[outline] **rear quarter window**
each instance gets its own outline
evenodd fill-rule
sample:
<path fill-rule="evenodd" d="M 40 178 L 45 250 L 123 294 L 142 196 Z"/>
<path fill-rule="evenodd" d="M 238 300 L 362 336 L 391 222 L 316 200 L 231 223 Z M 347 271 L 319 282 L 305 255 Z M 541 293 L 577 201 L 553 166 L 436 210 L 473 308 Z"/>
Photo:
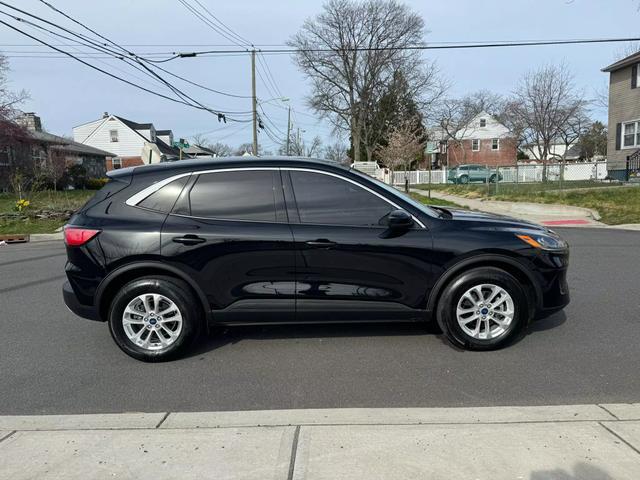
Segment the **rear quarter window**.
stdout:
<path fill-rule="evenodd" d="M 164 213 L 169 213 L 172 209 L 179 195 L 189 179 L 189 176 L 184 176 L 173 181 L 165 185 L 153 193 L 137 204 L 140 207 Z"/>

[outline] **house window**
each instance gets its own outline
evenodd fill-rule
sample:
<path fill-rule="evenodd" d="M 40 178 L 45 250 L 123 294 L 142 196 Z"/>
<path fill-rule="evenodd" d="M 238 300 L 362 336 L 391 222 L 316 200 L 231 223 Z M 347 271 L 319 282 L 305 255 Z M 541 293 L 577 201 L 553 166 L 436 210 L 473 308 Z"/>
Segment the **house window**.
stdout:
<path fill-rule="evenodd" d="M 113 142 L 118 142 L 118 130 L 110 130 L 110 141 Z"/>
<path fill-rule="evenodd" d="M 10 162 L 11 148 L 10 146 L 2 146 L 4 147 L 0 147 L 0 166 L 9 166 Z"/>
<path fill-rule="evenodd" d="M 112 168 L 114 169 L 118 169 L 122 168 L 122 160 L 119 158 L 113 158 L 112 161 Z"/>
<path fill-rule="evenodd" d="M 495 138 L 493 139 L 492 140 L 492 144 L 491 149 L 495 151 L 499 150 L 500 144 L 499 139 Z"/>
<path fill-rule="evenodd" d="M 481 118 L 480 121 L 480 127 L 486 127 L 486 120 L 485 118 Z"/>
<path fill-rule="evenodd" d="M 32 161 L 33 161 L 35 165 L 42 166 L 46 164 L 46 154 L 44 150 L 38 145 L 33 145 L 31 148 L 31 153 Z"/>
<path fill-rule="evenodd" d="M 622 144 L 623 148 L 627 148 L 640 147 L 640 121 L 623 123 L 622 137 Z"/>
<path fill-rule="evenodd" d="M 479 151 L 480 149 L 480 140 L 478 139 L 473 139 L 472 142 L 472 151 Z"/>

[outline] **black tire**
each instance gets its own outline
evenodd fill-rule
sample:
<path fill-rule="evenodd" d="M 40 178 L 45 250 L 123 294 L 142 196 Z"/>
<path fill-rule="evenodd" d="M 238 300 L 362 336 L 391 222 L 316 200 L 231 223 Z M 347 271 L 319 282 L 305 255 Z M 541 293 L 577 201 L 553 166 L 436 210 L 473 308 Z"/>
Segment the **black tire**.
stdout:
<path fill-rule="evenodd" d="M 156 362 L 174 359 L 182 355 L 198 336 L 203 322 L 201 311 L 197 306 L 198 300 L 184 281 L 171 277 L 155 275 L 133 280 L 124 285 L 111 301 L 108 318 L 110 333 L 116 344 L 128 355 L 136 359 L 148 362 Z M 127 337 L 123 324 L 123 313 L 128 304 L 136 297 L 146 293 L 158 293 L 172 301 L 178 308 L 182 317 L 182 328 L 176 340 L 165 348 L 151 350 L 140 347 Z"/>
<path fill-rule="evenodd" d="M 510 274 L 501 269 L 492 267 L 478 267 L 462 274 L 449 283 L 445 288 L 437 304 L 436 313 L 437 322 L 449 341 L 455 346 L 470 350 L 494 350 L 504 347 L 520 336 L 528 322 L 528 301 L 524 289 L 518 280 Z M 501 335 L 491 339 L 483 339 L 475 338 L 463 331 L 457 320 L 456 311 L 459 302 L 465 292 L 479 284 L 491 284 L 501 287 L 511 296 L 514 306 L 514 314 L 510 324 Z"/>
<path fill-rule="evenodd" d="M 489 178 L 490 183 L 496 183 L 497 179 L 497 175 L 493 174 L 492 176 L 491 174 L 490 180 Z"/>
<path fill-rule="evenodd" d="M 469 182 L 469 177 L 466 175 L 461 175 L 463 176 L 459 177 L 459 183 L 464 184 L 468 184 Z"/>

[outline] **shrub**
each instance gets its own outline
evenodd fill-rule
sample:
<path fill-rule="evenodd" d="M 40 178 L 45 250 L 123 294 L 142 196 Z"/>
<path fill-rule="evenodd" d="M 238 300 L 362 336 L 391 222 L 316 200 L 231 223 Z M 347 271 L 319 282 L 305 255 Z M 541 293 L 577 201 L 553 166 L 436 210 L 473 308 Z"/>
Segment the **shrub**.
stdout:
<path fill-rule="evenodd" d="M 93 190 L 97 190 L 101 188 L 108 182 L 108 178 L 88 178 L 85 182 L 85 188 Z"/>

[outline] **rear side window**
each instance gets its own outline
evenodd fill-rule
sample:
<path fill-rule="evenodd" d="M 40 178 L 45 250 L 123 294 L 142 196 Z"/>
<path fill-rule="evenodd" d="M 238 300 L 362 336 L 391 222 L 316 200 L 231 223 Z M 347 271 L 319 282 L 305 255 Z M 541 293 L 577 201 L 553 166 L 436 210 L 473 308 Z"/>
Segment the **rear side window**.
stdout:
<path fill-rule="evenodd" d="M 304 171 L 290 171 L 296 203 L 301 222 L 311 224 L 362 226 L 380 226 L 387 214 L 394 209 L 388 202 L 361 187 L 346 180 L 329 175 Z"/>
<path fill-rule="evenodd" d="M 264 170 L 245 170 L 200 174 L 189 195 L 191 215 L 199 217 L 234 220 L 276 222 L 276 202 L 274 184 L 274 175 L 279 172 Z"/>
<path fill-rule="evenodd" d="M 184 176 L 169 183 L 147 197 L 137 205 L 151 210 L 167 213 L 171 211 L 178 197 L 188 180 L 190 176 Z"/>

